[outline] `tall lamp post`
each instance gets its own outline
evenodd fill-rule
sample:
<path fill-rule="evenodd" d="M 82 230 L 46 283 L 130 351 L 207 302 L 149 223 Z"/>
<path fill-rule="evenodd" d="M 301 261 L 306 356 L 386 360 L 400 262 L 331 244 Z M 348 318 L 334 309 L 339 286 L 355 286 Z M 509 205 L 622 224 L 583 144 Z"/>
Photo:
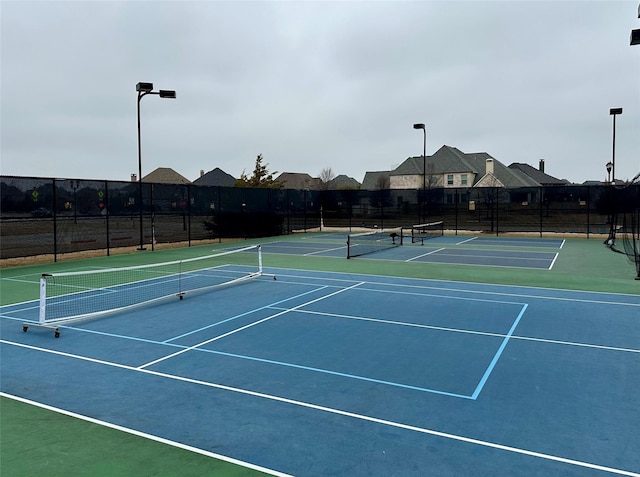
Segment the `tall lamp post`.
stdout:
<path fill-rule="evenodd" d="M 138 171 L 139 193 L 139 218 L 140 238 L 138 251 L 142 251 L 146 250 L 144 246 L 143 231 L 143 203 L 142 180 L 141 140 L 140 113 L 140 102 L 143 97 L 149 94 L 153 94 L 158 95 L 162 98 L 176 99 L 176 91 L 172 90 L 165 90 L 153 91 L 153 83 L 140 82 L 136 84 L 137 98 L 137 126 L 138 148 Z"/>
<path fill-rule="evenodd" d="M 616 130 L 616 116 L 623 113 L 623 108 L 611 108 L 610 113 L 613 117 L 613 130 L 612 153 L 612 162 L 611 160 L 612 168 L 612 178 L 614 185 L 615 183 L 615 152 Z"/>
<path fill-rule="evenodd" d="M 419 129 L 423 130 L 423 156 L 422 154 L 423 162 L 423 185 L 422 204 L 421 208 L 422 212 L 422 221 L 424 224 L 425 218 L 425 208 L 426 208 L 424 203 L 426 191 L 426 129 L 425 124 L 421 123 L 412 124 L 414 129 Z"/>

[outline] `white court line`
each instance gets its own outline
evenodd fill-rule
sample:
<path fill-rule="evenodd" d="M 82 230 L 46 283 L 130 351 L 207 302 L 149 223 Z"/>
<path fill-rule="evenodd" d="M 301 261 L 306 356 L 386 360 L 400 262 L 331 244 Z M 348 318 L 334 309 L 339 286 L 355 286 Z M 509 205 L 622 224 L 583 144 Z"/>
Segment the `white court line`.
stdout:
<path fill-rule="evenodd" d="M 396 282 L 382 281 L 362 281 L 367 285 L 382 285 L 386 287 L 402 287 L 461 293 L 504 296 L 522 298 L 557 301 L 564 301 L 640 307 L 640 301 L 636 303 L 569 297 L 561 297 L 541 294 L 542 291 L 557 291 L 573 295 L 590 295 L 625 296 L 636 297 L 636 295 L 598 291 L 561 289 L 557 288 L 546 288 L 521 285 L 487 284 L 471 282 L 417 278 L 407 277 L 391 277 Z M 433 282 L 451 285 L 468 285 L 474 287 L 487 287 L 499 289 L 518 289 L 529 290 L 539 292 L 535 294 L 495 291 L 484 289 L 467 289 L 460 287 L 442 286 L 416 285 L 409 283 L 398 283 L 398 281 L 409 281 L 429 283 Z M 289 269 L 274 269 L 284 271 L 278 273 L 279 280 L 283 283 L 282 276 L 298 280 L 302 279 L 321 280 L 328 282 L 339 282 L 353 283 L 355 279 L 343 278 L 329 278 L 325 276 L 294 275 L 286 274 Z M 333 271 L 331 272 L 320 272 L 334 275 L 351 275 L 350 273 Z M 372 276 L 378 278 L 379 276 L 363 274 L 358 273 L 358 277 Z M 330 287 L 339 285 L 326 285 Z M 295 281 L 291 283 L 301 283 Z"/>
<path fill-rule="evenodd" d="M 273 395 L 204 381 L 145 369 L 141 369 L 130 366 L 38 347 L 0 339 L 0 343 L 24 348 L 109 366 L 130 371 L 143 373 L 172 380 L 189 383 L 242 394 L 274 401 L 342 416 L 433 436 L 513 453 L 560 463 L 632 477 L 640 477 L 640 473 L 633 472 L 548 454 L 458 435 L 410 425 L 373 417 L 365 415 Z"/>
<path fill-rule="evenodd" d="M 330 252 L 340 250 L 346 250 L 347 247 L 345 246 L 340 246 L 342 247 L 338 247 L 330 249 L 326 249 L 303 254 L 303 256 L 310 256 L 316 254 L 327 252 Z"/>
<path fill-rule="evenodd" d="M 427 325 L 416 323 L 357 316 L 355 315 L 345 315 L 334 313 L 320 312 L 309 310 L 299 310 L 288 309 L 292 311 L 299 313 L 333 317 L 338 318 L 358 320 L 377 323 L 419 328 L 456 333 L 503 338 L 508 336 L 503 333 L 499 333 L 484 331 L 470 330 L 458 328 L 454 328 L 432 325 Z M 634 353 L 640 353 L 640 349 L 626 348 L 577 342 L 531 337 L 516 335 L 511 335 L 510 338 L 520 340 L 579 347 Z M 285 310 L 285 308 L 276 306 L 268 306 L 272 309 Z M 522 305 L 514 302 L 507 302 L 505 303 Z"/>
<path fill-rule="evenodd" d="M 525 257 L 509 255 L 501 255 L 500 252 L 507 252 L 505 253 L 513 252 L 520 253 L 520 251 L 492 250 L 474 250 L 475 253 L 468 254 L 460 253 L 452 253 L 444 255 L 447 257 L 451 257 L 488 258 L 506 259 L 509 260 L 520 260 L 543 261 L 548 261 L 548 258 L 532 257 Z M 535 253 L 542 253 L 549 254 L 549 252 L 532 252 Z M 438 250 L 445 250 L 444 248 Z M 557 256 L 557 253 L 554 255 Z"/>
<path fill-rule="evenodd" d="M 427 256 L 431 254 L 436 253 L 440 251 L 445 250 L 444 246 L 443 248 L 436 249 L 426 253 L 413 257 L 409 259 L 405 260 L 405 262 L 409 262 L 425 256 Z"/>
<path fill-rule="evenodd" d="M 163 357 L 139 366 L 138 368 L 142 369 L 187 352 L 228 336 L 280 316 L 289 312 L 291 310 L 284 310 L 262 319 L 225 333 L 199 343 Z M 329 294 L 309 301 L 292 308 L 294 310 L 339 294 L 357 287 L 365 282 L 360 282 L 348 287 L 341 289 Z M 326 287 L 321 287 L 319 290 Z"/>
<path fill-rule="evenodd" d="M 460 245 L 477 239 L 479 237 L 471 237 L 471 238 L 458 242 L 455 243 L 455 245 Z"/>
<path fill-rule="evenodd" d="M 111 423 L 93 418 L 52 406 L 2 392 L 0 392 L 0 396 L 61 414 L 105 427 L 161 443 L 209 457 L 241 466 L 250 469 L 266 473 L 278 477 L 294 477 L 291 475 L 287 474 L 246 462 L 177 442 Z"/>
<path fill-rule="evenodd" d="M 554 259 L 553 258 L 552 262 L 548 268 L 550 270 L 552 269 L 559 255 L 560 254 L 556 253 Z"/>
<path fill-rule="evenodd" d="M 31 280 L 27 279 L 22 279 L 14 277 L 2 277 L 1 280 L 3 281 L 7 281 L 21 283 L 35 284 L 39 283 L 38 279 Z"/>

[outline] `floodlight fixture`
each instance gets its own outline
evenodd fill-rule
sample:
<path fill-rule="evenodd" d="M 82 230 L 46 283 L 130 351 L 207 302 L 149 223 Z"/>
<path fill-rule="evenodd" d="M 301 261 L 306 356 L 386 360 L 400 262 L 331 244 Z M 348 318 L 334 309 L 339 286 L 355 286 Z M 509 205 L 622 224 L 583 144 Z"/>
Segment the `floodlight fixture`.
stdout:
<path fill-rule="evenodd" d="M 136 91 L 140 92 L 149 93 L 153 90 L 153 83 L 142 82 L 138 82 L 136 86 Z"/>
<path fill-rule="evenodd" d="M 176 97 L 176 91 L 172 90 L 159 90 L 159 96 L 162 98 L 166 98 L 175 99 Z"/>

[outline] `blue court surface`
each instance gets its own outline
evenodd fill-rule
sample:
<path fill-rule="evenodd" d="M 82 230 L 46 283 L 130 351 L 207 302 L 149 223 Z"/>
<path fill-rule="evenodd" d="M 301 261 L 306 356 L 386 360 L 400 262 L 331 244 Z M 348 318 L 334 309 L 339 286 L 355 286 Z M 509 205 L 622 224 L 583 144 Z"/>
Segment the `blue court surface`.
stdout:
<path fill-rule="evenodd" d="M 264 468 L 277 475 L 316 476 L 401 476 L 448 475 L 569 476 L 640 475 L 640 296 L 267 268 L 268 274 L 245 283 L 62 327 L 58 340 L 46 329 L 22 330 L 23 320 L 37 320 L 38 304 L 33 301 L 1 308 L 1 392 Z"/>
<path fill-rule="evenodd" d="M 359 260 L 383 260 L 424 263 L 435 263 L 457 265 L 484 266 L 531 269 L 552 269 L 565 240 L 553 239 L 511 237 L 444 236 L 426 240 L 422 243 L 411 243 L 411 237 L 404 237 L 405 245 L 378 251 L 355 258 Z M 346 234 L 333 233 L 331 234 L 312 234 L 307 240 L 291 241 L 274 241 L 262 244 L 264 253 L 322 257 L 327 258 L 345 258 L 347 254 Z"/>

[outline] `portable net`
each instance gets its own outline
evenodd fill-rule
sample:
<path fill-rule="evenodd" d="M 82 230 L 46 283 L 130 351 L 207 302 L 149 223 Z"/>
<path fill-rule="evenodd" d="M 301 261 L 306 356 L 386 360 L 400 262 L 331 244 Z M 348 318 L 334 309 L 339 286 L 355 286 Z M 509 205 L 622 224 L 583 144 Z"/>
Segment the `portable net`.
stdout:
<path fill-rule="evenodd" d="M 436 222 L 413 225 L 411 229 L 411 233 L 412 243 L 418 242 L 422 243 L 426 240 L 444 235 L 444 225 L 443 221 L 438 221 Z"/>
<path fill-rule="evenodd" d="M 368 254 L 395 247 L 402 245 L 403 241 L 402 232 L 401 228 L 383 229 L 368 232 L 353 234 L 349 234 L 347 238 L 347 258 L 351 258 Z"/>
<path fill-rule="evenodd" d="M 260 246 L 251 246 L 206 256 L 148 265 L 72 272 L 43 274 L 40 280 L 40 299 L 39 320 L 37 324 L 27 323 L 23 325 L 24 332 L 30 326 L 40 326 L 54 328 L 56 336 L 59 336 L 57 326 L 63 324 L 111 313 L 150 303 L 170 297 L 182 298 L 188 293 L 239 283 L 262 275 L 262 259 Z M 234 262 L 250 265 L 240 267 L 228 266 Z"/>
<path fill-rule="evenodd" d="M 630 183 L 621 188 L 612 186 L 611 191 L 611 203 L 613 208 L 613 212 L 611 216 L 611 226 L 608 238 L 605 243 L 612 251 L 626 255 L 635 267 L 636 273 L 635 280 L 640 280 L 640 172 Z"/>

